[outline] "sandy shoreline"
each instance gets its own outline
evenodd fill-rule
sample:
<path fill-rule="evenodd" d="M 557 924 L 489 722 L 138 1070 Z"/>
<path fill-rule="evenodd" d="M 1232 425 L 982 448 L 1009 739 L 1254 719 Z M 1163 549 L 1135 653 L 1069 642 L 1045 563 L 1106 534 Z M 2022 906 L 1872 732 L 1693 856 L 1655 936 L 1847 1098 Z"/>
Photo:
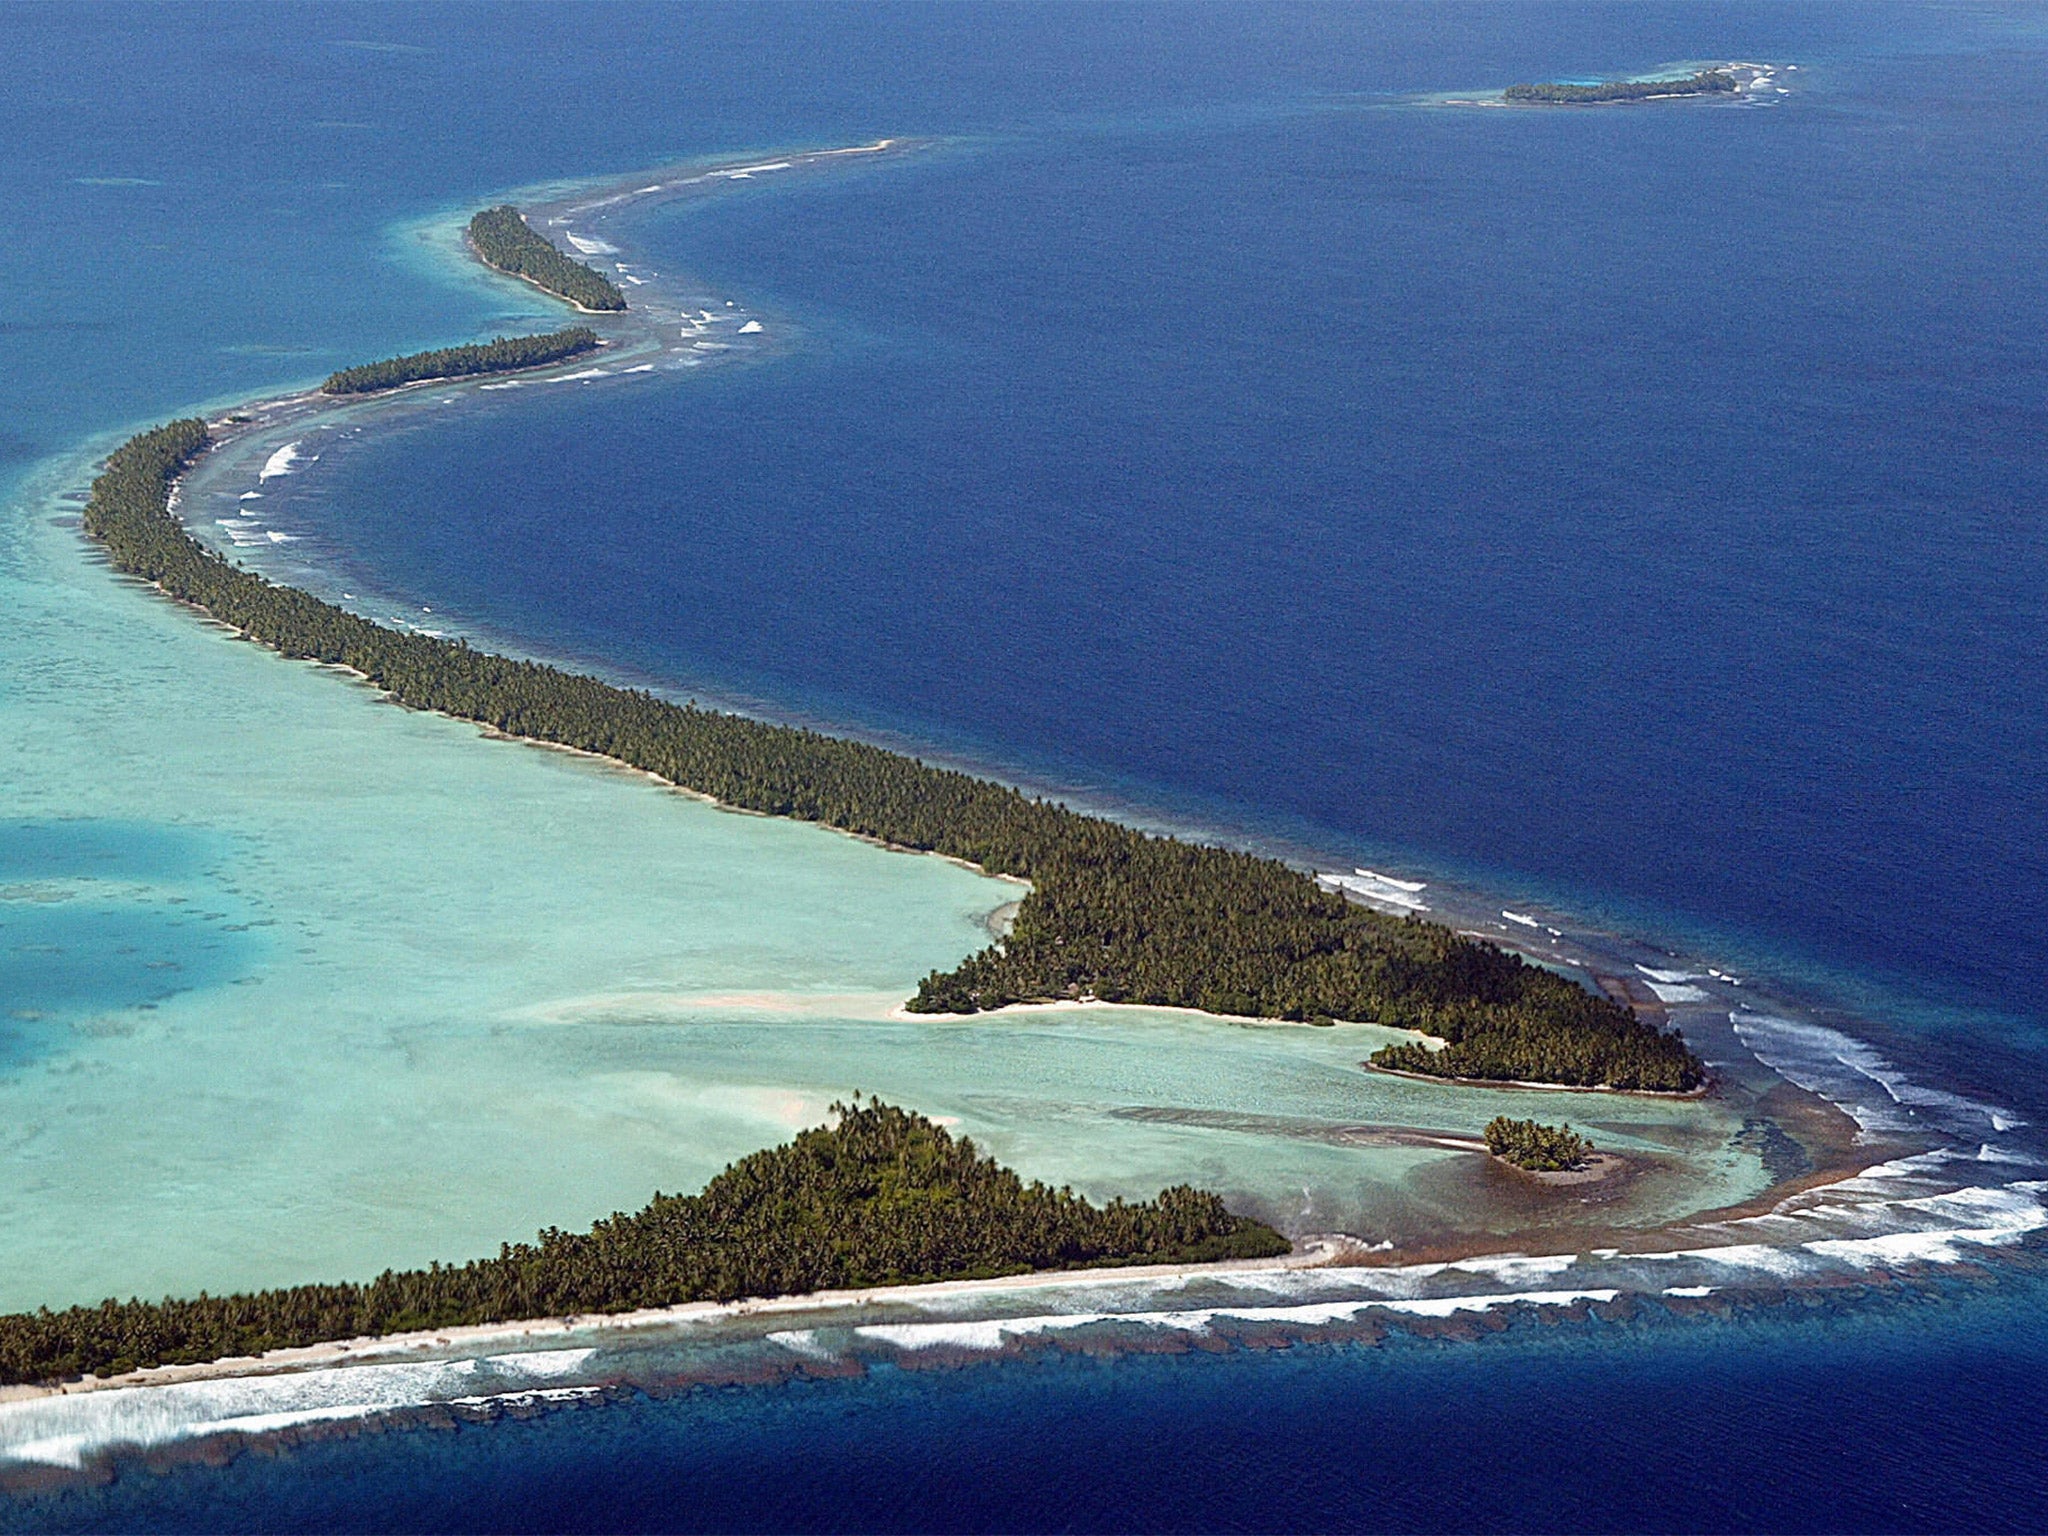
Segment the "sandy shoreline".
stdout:
<path fill-rule="evenodd" d="M 275 1374 L 348 1363 L 383 1363 L 428 1352 L 491 1353 L 494 1346 L 525 1350 L 582 1333 L 621 1335 L 693 1321 L 769 1317 L 826 1310 L 870 1308 L 893 1301 L 992 1298 L 1060 1287 L 1137 1283 L 1327 1267 L 1356 1257 L 1343 1239 L 1323 1239 L 1278 1258 L 1178 1265 L 1122 1266 L 1039 1271 L 1000 1277 L 901 1284 L 721 1302 L 688 1302 L 669 1307 L 490 1323 L 355 1338 L 199 1363 L 156 1366 L 107 1377 L 82 1377 L 60 1383 L 0 1386 L 0 1403 L 141 1387 Z"/>
<path fill-rule="evenodd" d="M 1361 1070 L 1384 1076 L 1431 1084 L 1504 1090 L 1599 1095 L 1613 1097 L 1685 1101 L 1705 1099 L 1711 1095 L 1715 1086 L 1711 1077 L 1694 1090 L 1680 1091 L 1626 1089 L 1603 1085 L 1570 1085 L 1518 1080 L 1503 1080 L 1439 1076 L 1376 1066 L 1369 1062 L 1360 1062 Z"/>
<path fill-rule="evenodd" d="M 742 1303 L 726 1310 L 707 1304 L 626 1316 L 639 1325 L 667 1324 L 694 1316 L 745 1316 L 765 1308 L 791 1310 L 822 1306 L 851 1306 L 886 1295 L 937 1297 L 949 1295 L 1001 1294 L 1069 1282 L 1075 1272 L 1057 1271 L 1037 1275 L 979 1282 L 946 1282 L 946 1286 L 968 1286 L 967 1290 L 902 1287 L 890 1291 Z M 1261 1029 L 1319 1029 L 1333 1026 L 1244 1015 L 1219 1015 L 1192 1008 L 1070 999 L 1015 1003 L 973 1014 L 914 1013 L 899 1003 L 885 1015 L 897 1021 L 933 1025 L 968 1024 L 984 1019 L 1132 1011 L 1161 1013 Z M 1854 1124 L 1833 1107 L 1815 1098 L 1807 1108 L 1807 1120 L 1838 1122 L 1822 1140 L 1832 1143 L 1835 1155 L 1818 1159 L 1825 1165 L 1788 1184 L 1775 1185 L 1739 1207 L 1720 1208 L 1685 1218 L 1681 1226 L 1697 1219 L 1738 1219 L 1765 1211 L 1787 1195 L 1853 1176 L 1874 1157 L 1850 1161 L 1842 1131 Z M 430 1348 L 429 1339 L 458 1340 L 469 1335 L 460 1332 L 312 1347 L 257 1361 L 225 1362 L 207 1366 L 157 1368 L 159 1372 L 198 1371 L 206 1379 L 361 1358 L 367 1352 Z M 1377 1267 L 1479 1257 L 1501 1251 L 1503 1235 L 1497 1232 L 1445 1232 L 1419 1243 L 1388 1250 L 1346 1239 L 1360 1255 L 1359 1261 Z M 1632 1099 L 1703 1100 L 1719 1086 L 1712 1081 L 1687 1094 L 1444 1078 L 1376 1068 L 1360 1063 L 1366 1072 L 1412 1081 L 1435 1090 L 1476 1089 L 1594 1094 L 1616 1102 Z M 639 778 L 668 791 L 738 814 L 763 814 L 725 805 L 713 797 L 598 753 L 478 726 L 484 738 L 560 752 Z M 619 1328 L 616 1318 L 575 1322 L 484 1325 L 476 1337 L 498 1339 L 558 1337 L 578 1327 Z M 1485 1159 L 1483 1143 L 1430 1132 L 1401 1133 L 1398 1128 L 1359 1127 L 1361 1133 L 1384 1129 L 1392 1144 L 1423 1146 L 1466 1152 Z M 1619 1167 L 1602 1166 L 1602 1177 L 1526 1181 L 1538 1186 L 1554 1184 L 1560 1188 L 1607 1182 L 1607 1177 L 1637 1172 L 1627 1159 L 1615 1159 Z M 891 851 L 937 857 L 984 875 L 989 873 L 965 860 L 889 843 L 860 834 L 840 832 Z M 1145 1278 L 1181 1277 L 1211 1271 L 1195 1269 L 1141 1272 Z M 344 665 L 313 663 L 338 671 L 375 690 L 368 679 Z M 1329 1260 L 1297 1258 L 1264 1267 L 1310 1267 Z M 1142 1278 L 1139 1271 L 1117 1268 L 1103 1273 L 1126 1281 Z M 143 1372 L 136 1384 L 188 1378 Z M 240 631 L 195 608 L 202 618 L 244 639 Z M 290 397 L 292 403 L 322 404 L 325 396 Z M 1028 890 L 1028 882 L 1004 875 L 1007 882 Z M 1786 1091 L 1803 1099 L 1809 1096 L 1787 1084 Z M 98 1384 L 75 1385 L 68 1390 L 93 1390 Z M 1586 1236 L 1611 1235 L 1603 1228 L 1586 1232 Z M 1639 1230 L 1631 1234 L 1638 1243 L 1650 1235 Z M 1423 1039 L 1414 1031 L 1396 1031 L 1405 1037 Z M 1489 939 L 1493 936 L 1480 931 L 1473 936 Z"/>
<path fill-rule="evenodd" d="M 336 1365 L 431 1357 L 438 1351 L 543 1348 L 583 1332 L 615 1338 L 689 1322 L 863 1308 L 896 1301 L 990 1300 L 1054 1287 L 1158 1281 L 1352 1264 L 1390 1267 L 1498 1255 L 1504 1244 L 1498 1233 L 1446 1232 L 1440 1238 L 1394 1250 L 1335 1240 L 1277 1260 L 1206 1266 L 1161 1266 L 1046 1272 L 987 1280 L 941 1282 L 729 1303 L 694 1303 L 643 1312 L 496 1324 L 339 1342 L 199 1365 L 164 1367 L 54 1387 L 0 1388 L 0 1402 L 131 1387 L 276 1374 Z M 1683 1229 L 1701 1221 L 1735 1221 L 1765 1214 L 1788 1197 L 1852 1177 L 1880 1158 L 1878 1150 L 1853 1143 L 1853 1122 L 1826 1101 L 1787 1086 L 1804 1104 L 1784 1111 L 1818 1165 L 1738 1206 L 1700 1213 L 1661 1230 L 1631 1232 L 1628 1240 L 1642 1248 L 1696 1239 Z M 916 1014 L 900 1007 L 889 1016 L 917 1023 L 960 1023 L 993 1017 L 1139 1008 L 1247 1026 L 1316 1028 L 1301 1022 L 1121 1003 L 1058 1000 L 1015 1004 L 978 1014 Z M 293 432 L 324 420 L 336 403 L 314 393 L 215 411 L 223 419 L 249 410 L 269 413 L 262 421 L 222 421 L 225 442 L 281 428 L 278 412 L 304 412 L 289 422 Z M 1468 1087 L 1604 1094 L 1610 1098 L 1704 1099 L 1718 1088 L 1713 1081 L 1687 1094 L 1452 1079 L 1402 1072 L 1384 1072 L 1441 1090 Z M 677 187 L 762 174 L 829 157 L 878 153 L 902 141 L 882 140 L 878 144 L 700 172 Z M 567 752 L 627 773 L 643 772 L 605 756 L 478 727 L 484 736 Z M 664 189 L 642 187 L 638 193 L 582 194 L 554 206 L 587 208 Z M 1557 1241 L 1588 1244 L 1614 1235 L 1607 1227 L 1590 1226 Z M 645 772 L 652 783 L 716 806 L 717 800 Z M 616 312 L 583 311 L 599 319 L 620 320 Z"/>
<path fill-rule="evenodd" d="M 474 241 L 466 233 L 463 238 L 464 250 L 475 260 L 497 274 L 529 285 L 554 300 L 567 306 L 578 314 L 596 317 L 615 317 L 627 311 L 593 309 L 550 288 L 531 277 L 508 269 L 493 262 L 476 248 Z"/>

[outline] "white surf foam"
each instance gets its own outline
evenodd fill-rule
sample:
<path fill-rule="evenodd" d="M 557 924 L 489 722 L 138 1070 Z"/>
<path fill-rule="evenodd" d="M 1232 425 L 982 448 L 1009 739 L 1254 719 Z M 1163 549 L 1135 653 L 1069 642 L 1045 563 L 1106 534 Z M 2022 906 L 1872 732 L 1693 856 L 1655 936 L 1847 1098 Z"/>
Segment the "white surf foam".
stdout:
<path fill-rule="evenodd" d="M 1651 981 L 1644 983 L 1663 1004 L 1677 1004 L 1696 1003 L 1708 1001 L 1708 994 L 1696 985 L 1678 984 Z"/>
<path fill-rule="evenodd" d="M 1915 1083 L 1872 1046 L 1826 1026 L 1785 1018 L 1744 1007 L 1728 1015 L 1736 1033 L 1760 1061 L 1800 1087 L 1815 1092 L 1849 1113 L 1866 1133 L 1935 1129 L 1975 1139 L 1987 1130 L 1997 1134 L 2026 1124 L 2009 1110 Z"/>
<path fill-rule="evenodd" d="M 1542 926 L 1536 918 L 1509 910 L 1503 909 L 1500 914 L 1504 919 L 1522 926 L 1532 928 L 1538 928 Z"/>
<path fill-rule="evenodd" d="M 2018 1217 L 1981 1227 L 1918 1232 L 1899 1232 L 1852 1239 L 1817 1240 L 1803 1245 L 1808 1252 L 1861 1267 L 1877 1267 L 1913 1263 L 1954 1264 L 1968 1260 L 1963 1245 L 1980 1248 L 2009 1246 L 2048 1223 L 2048 1214 L 2035 1205 L 2030 1219 Z"/>
<path fill-rule="evenodd" d="M 1445 1317 L 1468 1311 L 1482 1312 L 1509 1305 L 1570 1306 L 1588 1302 L 1603 1303 L 1613 1301 L 1620 1293 L 1619 1288 L 1595 1288 L 1591 1289 L 1517 1293 L 1489 1296 L 1465 1296 L 1379 1303 L 1389 1310 L 1420 1316 Z"/>
<path fill-rule="evenodd" d="M 1554 1278 L 1570 1270 L 1578 1262 L 1575 1254 L 1532 1256 L 1513 1255 L 1457 1260 L 1445 1267 L 1449 1270 L 1486 1275 L 1501 1283 L 1512 1285 L 1526 1285 L 1537 1280 Z"/>
<path fill-rule="evenodd" d="M 259 482 L 265 482 L 278 477 L 290 474 L 301 457 L 299 450 L 302 443 L 295 441 L 284 445 L 271 454 L 259 473 Z"/>
<path fill-rule="evenodd" d="M 766 1340 L 801 1356 L 822 1361 L 829 1361 L 837 1358 L 835 1352 L 819 1341 L 817 1329 L 774 1331 L 764 1336 Z"/>
<path fill-rule="evenodd" d="M 1689 1260 L 1719 1267 L 1758 1273 L 1780 1279 L 1793 1279 L 1811 1273 L 1811 1266 L 1796 1249 L 1754 1242 L 1750 1244 L 1733 1244 L 1701 1249 L 1683 1250 L 1664 1255 L 1644 1255 L 1653 1259 Z"/>
<path fill-rule="evenodd" d="M 1318 872 L 1315 878 L 1326 887 L 1350 892 L 1371 903 L 1405 911 L 1424 912 L 1430 909 L 1416 894 L 1426 889 L 1426 883 L 1405 881 L 1360 868 L 1350 875 Z"/>
<path fill-rule="evenodd" d="M 1411 893 L 1418 893 L 1426 888 L 1427 882 L 1405 880 L 1381 874 L 1372 870 L 1360 867 L 1356 869 L 1356 874 L 1367 879 Z"/>
<path fill-rule="evenodd" d="M 476 1359 L 340 1365 L 287 1373 L 121 1388 L 0 1403 L 0 1461 L 77 1468 L 92 1451 L 117 1446 L 148 1448 L 220 1432 L 269 1433 L 311 1423 L 351 1419 L 416 1405 L 523 1393 L 539 1382 L 553 1383 L 586 1369 L 594 1350 L 531 1351 Z"/>
<path fill-rule="evenodd" d="M 944 1348 L 985 1354 L 1003 1350 L 1013 1341 L 1105 1323 L 1193 1334 L 1213 1334 L 1219 1321 L 1278 1324 L 1302 1329 L 1356 1322 L 1362 1313 L 1379 1310 L 1420 1317 L 1441 1318 L 1517 1305 L 1555 1307 L 1610 1302 L 1620 1294 L 1619 1289 L 1604 1287 L 1402 1299 L 1369 1297 L 1269 1306 L 1227 1305 L 1171 1311 L 1087 1312 L 1043 1314 L 1022 1318 L 868 1325 L 852 1330 L 857 1337 L 911 1353 Z"/>
<path fill-rule="evenodd" d="M 616 254 L 617 248 L 600 239 L 583 237 L 565 231 L 565 238 L 580 255 L 599 255 Z"/>
<path fill-rule="evenodd" d="M 755 334 L 760 333 L 765 329 L 758 320 L 750 320 L 739 328 L 739 334 Z"/>

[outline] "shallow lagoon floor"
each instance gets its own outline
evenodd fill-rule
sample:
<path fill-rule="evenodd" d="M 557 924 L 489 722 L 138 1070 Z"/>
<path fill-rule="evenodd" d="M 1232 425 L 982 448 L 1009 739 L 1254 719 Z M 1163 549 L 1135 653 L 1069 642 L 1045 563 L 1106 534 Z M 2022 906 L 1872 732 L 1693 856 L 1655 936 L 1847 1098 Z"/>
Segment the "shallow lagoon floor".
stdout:
<path fill-rule="evenodd" d="M 1675 1157 L 1608 1218 L 1639 1224 L 1751 1196 L 1766 1180 L 1718 1105 L 1455 1090 L 1370 1076 L 1357 1065 L 1388 1033 L 1371 1027 L 1248 1026 L 1169 1012 L 1093 1008 L 941 1023 L 894 1016 L 920 976 L 986 943 L 985 916 L 1017 889 L 937 859 L 891 852 L 815 827 L 724 812 L 588 758 L 481 738 L 473 727 L 392 707 L 347 677 L 284 661 L 116 580 L 84 554 L 56 496 L 84 467 L 53 465 L 10 520 L 0 561 L 0 784 L 0 969 L 5 1011 L 0 1073 L 0 1308 L 283 1283 L 483 1254 L 550 1223 L 575 1227 L 662 1190 L 693 1190 L 734 1157 L 781 1140 L 853 1090 L 877 1093 L 952 1121 L 1025 1173 L 1101 1195 L 1145 1196 L 1182 1179 L 1216 1187 L 1291 1228 L 1413 1240 L 1530 1225 L 1529 1193 L 1466 1152 L 1360 1142 L 1346 1128 L 1383 1124 L 1469 1134 L 1502 1109 L 1591 1124 L 1604 1145 Z"/>

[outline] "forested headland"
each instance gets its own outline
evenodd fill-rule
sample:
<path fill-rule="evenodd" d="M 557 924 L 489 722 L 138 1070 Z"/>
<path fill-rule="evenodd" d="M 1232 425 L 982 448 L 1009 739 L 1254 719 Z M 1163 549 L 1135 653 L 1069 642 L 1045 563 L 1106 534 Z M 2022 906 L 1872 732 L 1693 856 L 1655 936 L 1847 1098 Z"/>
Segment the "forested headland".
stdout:
<path fill-rule="evenodd" d="M 1680 96 L 1731 93 L 1739 89 L 1736 79 L 1724 70 L 1710 69 L 1677 80 L 1621 80 L 1592 84 L 1541 83 L 1512 85 L 1503 92 L 1503 100 L 1512 103 L 1564 104 L 1595 104 Z"/>
<path fill-rule="evenodd" d="M 1500 1115 L 1484 1128 L 1484 1138 L 1490 1154 L 1528 1171 L 1543 1172 L 1567 1171 L 1581 1166 L 1594 1150 L 1593 1144 L 1566 1124 L 1560 1127 L 1546 1126 L 1532 1120 L 1516 1120 Z"/>
<path fill-rule="evenodd" d="M 506 205 L 477 212 L 468 225 L 468 236 L 475 250 L 486 263 L 510 274 L 530 280 L 543 289 L 583 309 L 594 311 L 623 311 L 628 307 L 623 294 L 612 281 L 588 266 L 565 255 L 551 242 L 531 228 L 515 206 Z"/>
<path fill-rule="evenodd" d="M 1029 1183 L 929 1120 L 889 1105 L 857 1102 L 835 1107 L 837 1122 L 733 1163 L 695 1196 L 656 1195 L 642 1211 L 615 1214 L 579 1234 L 548 1228 L 533 1243 L 505 1244 L 496 1258 L 383 1274 L 368 1283 L 317 1284 L 220 1297 L 122 1302 L 0 1316 L 0 1384 L 52 1381 L 174 1363 L 195 1363 L 365 1336 L 736 1299 L 1088 1267 L 1261 1258 L 1285 1254 L 1291 1245 L 1270 1227 L 1229 1213 L 1216 1195 L 1177 1185 L 1150 1202 L 1094 1205 L 1069 1190 Z"/>
<path fill-rule="evenodd" d="M 385 390 L 416 382 L 529 369 L 559 362 L 597 348 L 601 343 L 594 330 L 578 326 L 544 334 L 519 337 L 499 337 L 490 342 L 437 349 L 342 369 L 329 376 L 320 389 L 328 395 L 359 394 Z"/>
<path fill-rule="evenodd" d="M 612 758 L 734 807 L 810 821 L 906 848 L 939 853 L 1031 883 L 1008 937 L 923 982 L 908 1007 L 923 1013 L 971 1013 L 1015 1002 L 1088 998 L 1293 1020 L 1356 1020 L 1412 1028 L 1450 1042 L 1441 1050 L 1392 1045 L 1373 1056 L 1375 1064 L 1424 1074 L 1684 1092 L 1702 1083 L 1705 1069 L 1680 1036 L 1493 945 L 1414 916 L 1394 918 L 1351 903 L 1277 860 L 1156 836 L 872 745 L 670 702 L 546 665 L 476 651 L 465 642 L 394 630 L 236 566 L 192 538 L 167 505 L 171 479 L 209 441 L 205 422 L 185 419 L 140 435 L 116 451 L 95 483 L 83 519 L 115 564 L 288 656 L 345 665 L 400 702 Z"/>

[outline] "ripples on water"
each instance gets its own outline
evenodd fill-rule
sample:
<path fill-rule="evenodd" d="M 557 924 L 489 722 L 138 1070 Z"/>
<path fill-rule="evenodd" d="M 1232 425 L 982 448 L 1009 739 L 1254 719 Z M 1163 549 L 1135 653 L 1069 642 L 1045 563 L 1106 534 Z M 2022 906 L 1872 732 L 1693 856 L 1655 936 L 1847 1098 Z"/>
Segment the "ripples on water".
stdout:
<path fill-rule="evenodd" d="M 52 78 L 9 96 L 14 260 L 62 320 L 5 323 L 24 361 L 0 387 L 22 427 L 53 442 L 529 315 L 481 286 L 422 292 L 428 262 L 365 257 L 363 230 L 545 175 L 657 162 L 677 146 L 849 141 L 884 129 L 997 135 L 932 173 L 755 199 L 649 235 L 808 332 L 811 350 L 701 390 L 474 413 L 376 454 L 272 476 L 242 534 L 310 533 L 428 603 L 573 652 L 726 684 L 1264 831 L 1367 840 L 1622 916 L 1674 917 L 1752 957 L 1903 979 L 1925 1004 L 1881 1041 L 1756 1006 L 1733 1021 L 1757 1055 L 1882 1133 L 1930 1130 L 1938 1145 L 1654 1260 L 1631 1251 L 1204 1291 L 1081 1290 L 1041 1314 L 819 1320 L 709 1352 L 740 1374 L 867 1365 L 861 1379 L 663 1395 L 589 1393 L 608 1380 L 664 1389 L 705 1362 L 679 1339 L 79 1405 L 74 1451 L 236 1415 L 339 1416 L 513 1392 L 497 1422 L 321 1444 L 0 1510 L 0 1526 L 416 1528 L 1069 1527 L 2039 1528 L 2044 1297 L 2023 1266 L 2042 1217 L 2040 1003 L 2040 580 L 2038 413 L 2038 36 L 2002 18 L 1882 6 L 1800 14 L 1743 7 L 1488 8 L 1477 23 L 1389 7 L 1294 13 L 1312 49 L 1232 13 L 1002 15 L 1001 79 L 951 13 L 702 12 L 682 39 L 665 11 L 618 11 L 623 37 L 553 37 L 569 87 L 506 134 L 446 132 L 445 106 L 530 47 L 456 12 L 417 12 L 425 52 L 356 47 L 379 12 L 223 22 L 194 44 L 123 24 L 74 38 L 35 14 Z M 54 865 L 48 838 L 0 898 L 0 979 L 40 1001 L 0 1033 L 7 1069 L 192 981 L 224 982 L 259 944 L 206 868 L 113 872 Z M 1727 51 L 1804 60 L 1810 79 L 1774 113 L 1528 118 L 1292 110 L 1354 89 L 1415 90 Z M 65 70 L 80 93 L 133 74 L 181 82 L 110 139 L 64 106 Z M 917 1371 L 1017 1343 L 1196 1353 Z M 1327 1343 L 1380 1329 L 1371 1300 L 1479 1342 Z M 305 755 L 375 780 L 308 707 Z M 1485 1295 L 1543 1296 L 1571 1325 L 1548 1329 Z M 389 1029 L 379 1045 L 417 1069 L 425 1035 Z M 164 664 L 122 627 L 121 665 Z M 1213 101 L 1281 104 L 1226 123 Z M 10 530 L 5 570 L 34 567 Z"/>
<path fill-rule="evenodd" d="M 0 1527 L 357 1530 L 373 1509 L 381 1526 L 422 1530 L 1233 1529 L 2030 1530 L 2048 1519 L 2048 1497 L 2028 1471 L 2048 1449 L 2038 1408 L 2044 1349 L 2041 1281 L 2010 1276 L 1982 1295 L 1956 1285 L 1871 1302 L 1844 1298 L 1707 1325 L 1649 1317 L 1551 1330 L 1522 1325 L 1472 1344 L 1413 1341 L 1107 1360 L 1071 1355 L 959 1372 L 880 1368 L 859 1379 L 671 1395 L 616 1394 L 601 1406 L 526 1408 L 491 1424 L 335 1441 L 160 1477 L 133 1470 L 112 1488 L 0 1509 Z"/>

